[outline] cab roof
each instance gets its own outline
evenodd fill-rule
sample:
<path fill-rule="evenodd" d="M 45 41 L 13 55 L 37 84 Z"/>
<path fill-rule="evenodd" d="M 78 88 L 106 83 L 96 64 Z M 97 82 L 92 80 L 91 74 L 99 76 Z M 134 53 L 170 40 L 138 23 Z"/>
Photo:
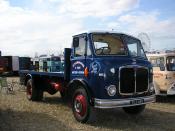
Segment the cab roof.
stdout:
<path fill-rule="evenodd" d="M 97 33 L 102 34 L 114 34 L 125 35 L 138 39 L 138 38 L 132 35 L 128 35 L 130 34 L 120 32 L 112 31 L 98 30 L 91 30 L 93 31 L 89 31 L 82 33 L 77 33 L 79 34 L 72 36 L 74 37 L 85 34 L 92 34 L 90 33 L 94 34 L 96 33 L 99 34 Z"/>

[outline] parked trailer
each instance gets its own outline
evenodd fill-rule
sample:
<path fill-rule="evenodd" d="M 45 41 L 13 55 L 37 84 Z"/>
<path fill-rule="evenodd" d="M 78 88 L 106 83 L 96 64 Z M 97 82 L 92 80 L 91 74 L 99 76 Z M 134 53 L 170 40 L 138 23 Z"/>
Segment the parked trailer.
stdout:
<path fill-rule="evenodd" d="M 19 57 L 17 56 L 2 56 L 7 59 L 5 66 L 5 69 L 4 74 L 7 75 L 5 74 L 10 75 L 17 75 L 19 70 Z"/>
<path fill-rule="evenodd" d="M 1 75 L 4 71 L 4 58 L 0 56 L 0 73 Z"/>
<path fill-rule="evenodd" d="M 0 73 L 1 75 L 5 72 L 6 68 L 5 67 L 7 66 L 5 66 L 7 62 L 7 59 L 1 56 L 0 57 Z"/>
<path fill-rule="evenodd" d="M 163 52 L 165 53 L 161 52 L 163 53 L 155 53 L 147 54 L 147 56 L 150 62 L 152 63 L 153 67 L 154 85 L 156 93 L 156 95 L 175 95 L 175 52 L 167 52 L 169 53 Z"/>
<path fill-rule="evenodd" d="M 105 109 L 122 107 L 124 111 L 130 114 L 136 114 L 141 113 L 144 109 L 146 104 L 150 103 L 155 101 L 155 93 L 153 85 L 152 65 L 147 59 L 141 44 L 140 40 L 132 36 L 120 33 L 108 32 L 102 32 L 92 32 L 84 33 L 77 35 L 73 36 L 73 41 L 72 48 L 66 48 L 64 52 L 64 72 L 47 72 L 25 71 L 20 71 L 23 82 L 27 87 L 27 96 L 28 100 L 37 101 L 42 100 L 43 96 L 43 92 L 45 91 L 51 94 L 55 94 L 59 90 L 63 99 L 67 99 L 71 102 L 73 114 L 77 121 L 84 123 L 93 120 L 97 108 L 101 108 Z"/>

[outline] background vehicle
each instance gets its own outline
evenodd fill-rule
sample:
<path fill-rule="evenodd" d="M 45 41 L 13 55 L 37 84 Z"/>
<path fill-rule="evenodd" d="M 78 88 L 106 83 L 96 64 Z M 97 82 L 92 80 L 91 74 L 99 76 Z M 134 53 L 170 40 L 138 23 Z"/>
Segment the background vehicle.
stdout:
<path fill-rule="evenodd" d="M 19 57 L 19 70 L 30 70 L 31 68 L 31 58 L 29 57 Z"/>
<path fill-rule="evenodd" d="M 63 71 L 62 63 L 61 62 L 61 58 L 57 56 L 52 56 L 48 58 L 47 59 L 47 71 L 50 72 L 56 72 Z"/>
<path fill-rule="evenodd" d="M 32 65 L 31 69 L 32 67 L 32 70 L 37 71 L 39 71 L 39 58 L 32 58 L 31 61 Z"/>
<path fill-rule="evenodd" d="M 5 69 L 3 74 L 8 75 L 18 75 L 19 67 L 19 57 L 17 56 L 2 56 L 7 59 L 5 65 Z"/>
<path fill-rule="evenodd" d="M 175 95 L 175 53 L 173 52 L 164 52 L 160 53 L 157 53 L 147 54 L 147 56 L 149 60 L 152 64 L 153 66 L 154 82 L 154 86 L 156 90 L 156 95 Z"/>
<path fill-rule="evenodd" d="M 155 99 L 152 75 L 152 68 L 151 64 L 147 59 L 140 42 L 137 38 L 124 34 L 120 33 L 108 32 L 87 32 L 89 33 L 84 33 L 73 36 L 72 48 L 66 48 L 64 52 L 64 72 L 48 72 L 26 71 L 20 71 L 21 83 L 24 83 L 27 87 L 27 99 L 34 101 L 38 101 L 42 100 L 43 96 L 43 92 L 46 91 L 51 94 L 55 94 L 59 90 L 63 99 L 67 99 L 71 102 L 73 114 L 77 121 L 85 123 L 85 122 L 93 120 L 95 114 L 96 108 L 103 108 L 105 109 L 121 107 L 125 110 L 124 111 L 130 114 L 137 114 L 143 111 L 147 103 L 154 102 Z"/>
<path fill-rule="evenodd" d="M 5 66 L 7 62 L 7 59 L 1 56 L 0 57 L 0 72 L 1 76 L 5 71 L 6 70 L 6 66 Z"/>
<path fill-rule="evenodd" d="M 47 55 L 43 55 L 39 57 L 39 71 L 42 72 L 47 72 Z"/>

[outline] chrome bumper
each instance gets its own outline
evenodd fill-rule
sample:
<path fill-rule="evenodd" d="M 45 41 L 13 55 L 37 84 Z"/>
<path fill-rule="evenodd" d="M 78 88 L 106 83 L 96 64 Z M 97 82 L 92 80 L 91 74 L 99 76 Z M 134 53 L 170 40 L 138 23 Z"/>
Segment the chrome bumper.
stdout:
<path fill-rule="evenodd" d="M 94 107 L 97 108 L 110 108 L 125 107 L 139 105 L 147 104 L 148 103 L 155 102 L 155 95 L 150 95 L 152 96 L 139 97 L 135 98 L 131 98 L 117 99 L 96 99 L 95 97 L 94 102 Z"/>

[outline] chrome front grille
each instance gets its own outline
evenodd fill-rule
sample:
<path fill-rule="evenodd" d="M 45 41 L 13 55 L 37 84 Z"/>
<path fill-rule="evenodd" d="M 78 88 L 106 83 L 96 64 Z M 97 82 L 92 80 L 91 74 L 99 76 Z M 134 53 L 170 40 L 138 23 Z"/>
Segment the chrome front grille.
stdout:
<path fill-rule="evenodd" d="M 119 93 L 125 95 L 141 94 L 148 91 L 149 83 L 149 72 L 148 68 L 140 66 L 134 66 L 130 65 L 132 66 L 124 66 L 119 68 Z"/>

